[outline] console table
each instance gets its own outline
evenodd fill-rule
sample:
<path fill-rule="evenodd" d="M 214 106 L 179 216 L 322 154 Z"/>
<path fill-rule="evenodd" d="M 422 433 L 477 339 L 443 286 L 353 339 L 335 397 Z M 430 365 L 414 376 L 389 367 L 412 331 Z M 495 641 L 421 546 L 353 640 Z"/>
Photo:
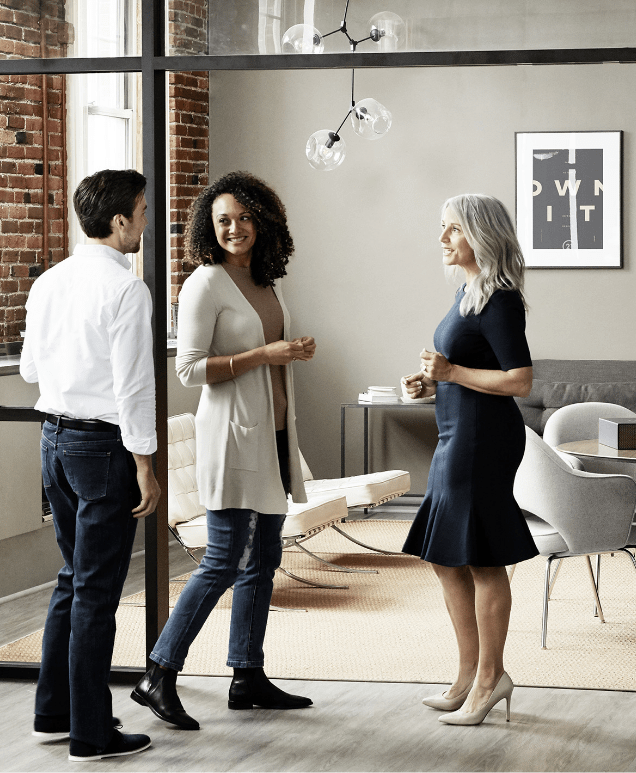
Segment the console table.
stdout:
<path fill-rule="evenodd" d="M 341 477 L 346 477 L 345 472 L 345 446 L 346 418 L 347 410 L 354 409 L 362 409 L 363 413 L 364 475 L 369 472 L 369 411 L 387 410 L 410 411 L 422 411 L 434 415 L 435 407 L 435 403 L 417 403 L 409 404 L 401 402 L 394 403 L 370 403 L 354 402 L 341 404 Z"/>

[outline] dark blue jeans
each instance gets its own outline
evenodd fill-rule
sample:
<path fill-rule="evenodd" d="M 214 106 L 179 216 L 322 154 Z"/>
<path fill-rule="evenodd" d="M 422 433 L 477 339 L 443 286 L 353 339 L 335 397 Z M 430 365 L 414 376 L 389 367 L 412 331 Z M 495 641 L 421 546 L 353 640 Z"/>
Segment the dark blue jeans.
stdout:
<path fill-rule="evenodd" d="M 227 665 L 233 667 L 262 667 L 264 663 L 263 645 L 273 587 L 273 577 L 282 557 L 282 527 L 286 515 L 260 514 L 246 509 L 227 509 L 207 512 L 208 544 L 199 568 L 194 572 L 184 588 L 150 656 L 153 661 L 165 667 L 181 671 L 190 646 L 221 596 L 229 587 L 234 586 L 230 627 L 230 639 Z"/>
<path fill-rule="evenodd" d="M 108 683 L 116 627 L 115 616 L 129 564 L 137 522 L 130 511 L 139 504 L 140 495 L 136 479 L 136 466 L 131 453 L 124 448 L 118 427 L 100 432 L 59 428 L 47 421 L 44 425 L 41 443 L 43 481 L 52 510 L 57 540 L 65 564 L 58 574 L 58 582 L 51 599 L 43 637 L 41 666 L 36 695 L 35 713 L 47 716 L 70 715 L 71 738 L 104 748 L 112 737 L 112 699 Z"/>

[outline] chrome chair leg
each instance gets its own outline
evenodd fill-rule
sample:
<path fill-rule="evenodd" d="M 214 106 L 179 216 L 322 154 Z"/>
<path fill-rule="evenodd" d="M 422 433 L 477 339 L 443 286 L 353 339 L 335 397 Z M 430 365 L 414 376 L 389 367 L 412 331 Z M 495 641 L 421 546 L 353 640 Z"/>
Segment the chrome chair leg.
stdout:
<path fill-rule="evenodd" d="M 316 582 L 306 579 L 300 577 L 295 575 L 282 567 L 278 567 L 278 571 L 279 571 L 293 579 L 305 584 L 309 585 L 313 587 L 321 588 L 326 589 L 347 589 L 350 587 L 346 585 L 325 584 Z"/>
<path fill-rule="evenodd" d="M 600 601 L 598 594 L 597 587 L 592 568 L 591 560 L 589 555 L 585 555 L 588 570 L 588 574 L 590 578 L 592 584 L 596 607 L 598 611 L 598 616 L 601 623 L 605 622 L 603 613 Z"/>
<path fill-rule="evenodd" d="M 378 574 L 378 570 L 366 569 L 355 569 L 338 565 L 328 561 L 313 553 L 296 541 L 295 545 L 307 554 L 316 560 L 340 572 L 353 573 L 373 573 Z"/>
<path fill-rule="evenodd" d="M 624 553 L 629 556 L 630 559 L 635 569 L 636 569 L 636 559 L 631 551 L 626 548 L 621 548 L 614 552 L 620 552 Z"/>
<path fill-rule="evenodd" d="M 270 604 L 269 609 L 270 611 L 285 612 L 308 612 L 308 609 L 298 608 L 285 608 Z"/>
<path fill-rule="evenodd" d="M 542 620 L 541 649 L 547 649 L 546 643 L 547 641 L 548 606 L 550 588 L 551 568 L 552 561 L 557 557 L 549 556 L 546 562 L 544 586 L 543 611 Z"/>
<path fill-rule="evenodd" d="M 599 593 L 600 587 L 600 578 L 601 558 L 601 554 L 597 554 L 596 571 L 596 582 L 595 582 L 597 594 Z M 598 609 L 595 603 L 593 613 L 593 617 L 598 617 Z"/>
<path fill-rule="evenodd" d="M 557 578 L 563 562 L 563 558 L 559 558 L 557 562 L 554 572 L 551 579 L 548 591 L 548 600 L 550 600 L 553 590 Z"/>
<path fill-rule="evenodd" d="M 347 539 L 364 548 L 381 554 L 388 555 L 402 555 L 402 552 L 397 552 L 384 550 L 364 543 L 356 539 L 345 532 L 335 525 L 331 525 L 330 529 L 331 528 Z"/>

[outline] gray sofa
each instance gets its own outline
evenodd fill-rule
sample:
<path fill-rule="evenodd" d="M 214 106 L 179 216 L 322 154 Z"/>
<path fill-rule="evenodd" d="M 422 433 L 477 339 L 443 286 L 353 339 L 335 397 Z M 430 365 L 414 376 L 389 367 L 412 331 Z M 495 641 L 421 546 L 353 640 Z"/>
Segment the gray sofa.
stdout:
<path fill-rule="evenodd" d="M 542 436 L 547 419 L 559 408 L 574 403 L 594 401 L 619 404 L 636 412 L 636 361 L 628 360 L 545 360 L 533 360 L 533 384 L 531 394 L 526 398 L 516 398 L 526 425 Z"/>

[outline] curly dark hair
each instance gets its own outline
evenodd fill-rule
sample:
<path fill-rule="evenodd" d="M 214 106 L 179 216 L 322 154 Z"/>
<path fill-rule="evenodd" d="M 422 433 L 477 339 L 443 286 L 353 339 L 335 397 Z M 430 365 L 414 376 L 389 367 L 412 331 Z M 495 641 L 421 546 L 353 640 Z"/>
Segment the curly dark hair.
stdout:
<path fill-rule="evenodd" d="M 185 233 L 186 260 L 195 265 L 221 263 L 225 260 L 224 253 L 217 240 L 211 215 L 212 205 L 215 199 L 224 194 L 231 194 L 252 216 L 256 227 L 257 237 L 252 251 L 251 274 L 256 284 L 266 287 L 274 285 L 275 280 L 286 275 L 286 266 L 294 248 L 293 241 L 288 229 L 285 208 L 277 194 L 262 180 L 248 172 L 236 171 L 223 176 L 202 191 L 192 206 L 189 215 Z"/>

